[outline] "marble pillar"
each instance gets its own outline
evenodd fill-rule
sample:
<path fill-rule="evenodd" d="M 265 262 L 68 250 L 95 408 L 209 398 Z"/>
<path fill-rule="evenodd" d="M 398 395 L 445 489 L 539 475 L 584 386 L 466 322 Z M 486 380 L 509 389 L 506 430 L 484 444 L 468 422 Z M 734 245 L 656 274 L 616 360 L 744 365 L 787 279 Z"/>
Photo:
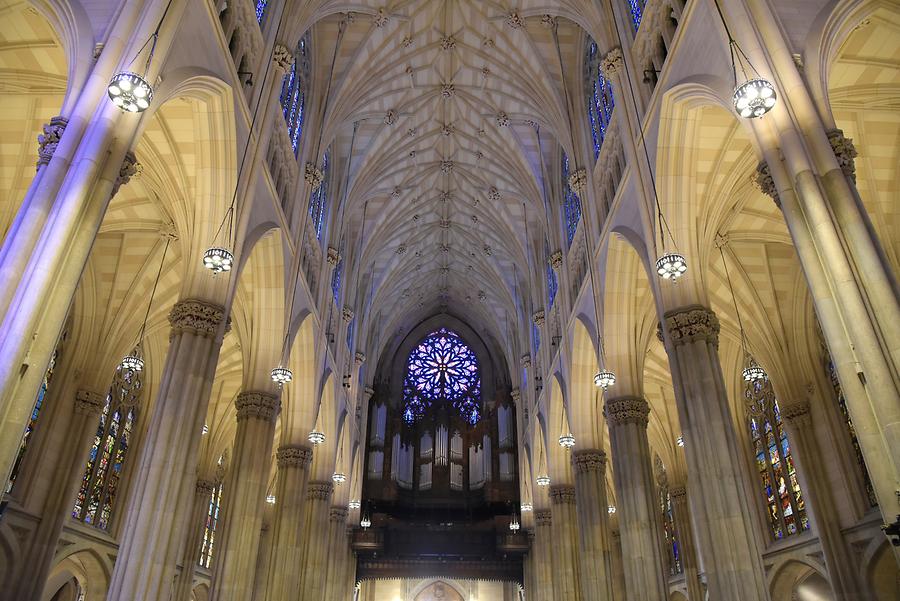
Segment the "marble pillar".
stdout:
<path fill-rule="evenodd" d="M 176 580 L 174 594 L 171 601 L 191 601 L 195 569 L 200 559 L 200 553 L 206 526 L 206 520 L 209 512 L 212 495 L 216 487 L 216 483 L 210 480 L 198 479 L 195 486 L 195 493 L 191 508 L 190 516 L 187 523 L 187 534 L 181 556 L 181 570 Z"/>
<path fill-rule="evenodd" d="M 534 556 L 533 563 L 535 567 L 536 595 L 537 601 L 554 601 L 554 574 L 552 568 L 553 543 L 552 530 L 552 513 L 548 510 L 535 511 L 535 530 L 534 547 L 537 551 Z"/>
<path fill-rule="evenodd" d="M 675 535 L 678 542 L 681 563 L 688 595 L 688 601 L 705 601 L 704 591 L 700 577 L 700 570 L 688 503 L 686 486 L 676 486 L 669 489 L 675 524 Z"/>
<path fill-rule="evenodd" d="M 759 532 L 752 517 L 754 510 L 744 485 L 744 455 L 736 434 L 718 354 L 719 323 L 716 314 L 702 306 L 694 305 L 671 311 L 664 315 L 664 340 L 672 374 L 680 423 L 686 444 L 685 449 L 690 490 L 704 491 L 703 495 L 691 495 L 688 499 L 700 556 L 705 571 L 710 599 L 728 599 L 732 601 L 767 601 L 768 594 L 761 556 L 763 547 Z"/>
<path fill-rule="evenodd" d="M 320 481 L 309 483 L 307 489 L 306 512 L 306 525 L 303 545 L 304 549 L 303 561 L 298 568 L 302 570 L 301 593 L 299 597 L 299 601 L 322 601 L 325 592 L 326 576 L 328 557 L 327 538 L 329 530 L 330 502 L 333 490 L 332 482 Z"/>
<path fill-rule="evenodd" d="M 72 412 L 67 423 L 61 448 L 65 449 L 54 466 L 41 466 L 52 471 L 53 476 L 40 509 L 40 521 L 36 530 L 26 542 L 18 561 L 19 568 L 10 589 L 0 592 L 0 599 L 12 601 L 40 601 L 65 522 L 70 518 L 74 501 L 81 481 L 91 444 L 97 429 L 98 420 L 104 405 L 105 395 L 91 390 L 78 390 L 75 396 Z"/>
<path fill-rule="evenodd" d="M 122 536 L 108 594 L 108 600 L 153 601 L 172 595 L 179 550 L 183 545 L 193 498 L 196 493 L 196 469 L 203 425 L 222 341 L 227 326 L 225 308 L 201 300 L 184 300 L 175 305 L 169 316 L 171 326 L 170 343 L 156 399 L 132 478 L 133 485 L 125 518 L 121 528 Z"/>
<path fill-rule="evenodd" d="M 572 601 L 582 598 L 579 584 L 578 547 L 578 527 L 576 509 L 576 491 L 574 486 L 563 484 L 550 486 L 550 496 L 553 517 L 550 530 L 552 537 L 552 563 L 554 578 L 554 592 L 556 601 Z"/>
<path fill-rule="evenodd" d="M 608 503 L 605 474 L 607 459 L 605 451 L 595 449 L 587 449 L 574 452 L 572 457 L 575 479 L 580 548 L 581 588 L 583 601 L 610 601 L 612 597 L 612 589 L 609 544 Z"/>
<path fill-rule="evenodd" d="M 243 391 L 235 399 L 237 428 L 229 472 L 225 482 L 221 532 L 217 551 L 213 559 L 213 574 L 210 591 L 211 601 L 249 601 L 252 597 L 268 480 L 276 420 L 280 410 L 280 398 L 272 393 L 261 391 Z"/>
<path fill-rule="evenodd" d="M 626 594 L 625 573 L 622 550 L 620 530 L 614 529 L 611 532 L 611 546 L 610 563 L 612 572 L 613 592 L 612 600 L 616 601 L 626 601 L 627 597 Z"/>
<path fill-rule="evenodd" d="M 346 582 L 344 577 L 346 568 L 348 542 L 346 529 L 348 508 L 339 506 L 331 506 L 329 513 L 328 552 L 329 556 L 327 568 L 324 599 L 331 601 L 340 601 L 348 597 L 350 590 L 346 586 Z"/>
<path fill-rule="evenodd" d="M 270 601 L 292 601 L 301 585 L 299 567 L 304 538 L 302 521 L 310 463 L 312 459 L 312 450 L 304 445 L 282 445 L 276 452 L 278 471 L 277 477 L 275 514 L 272 529 L 272 544 L 266 598 Z"/>
<path fill-rule="evenodd" d="M 606 400 L 604 411 L 609 431 L 613 464 L 627 595 L 628 601 L 665 601 L 668 597 L 667 577 L 668 569 L 661 537 L 660 513 L 647 430 L 650 408 L 646 400 L 638 397 L 617 397 Z"/>

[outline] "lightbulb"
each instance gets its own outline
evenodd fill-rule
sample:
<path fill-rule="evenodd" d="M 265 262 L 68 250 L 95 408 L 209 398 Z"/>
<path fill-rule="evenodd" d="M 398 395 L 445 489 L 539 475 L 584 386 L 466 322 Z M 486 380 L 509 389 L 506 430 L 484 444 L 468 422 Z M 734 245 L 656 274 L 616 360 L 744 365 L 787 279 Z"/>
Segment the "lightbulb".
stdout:
<path fill-rule="evenodd" d="M 658 275 L 665 280 L 676 280 L 682 276 L 687 270 L 687 265 L 684 256 L 675 252 L 667 252 L 660 257 L 656 263 L 657 271 Z"/>
<path fill-rule="evenodd" d="M 123 111 L 127 112 L 138 113 L 142 112 L 148 108 L 152 99 L 153 91 L 149 83 L 142 77 L 132 72 L 125 71 L 115 74 L 108 85 L 107 92 L 113 104 Z"/>
<path fill-rule="evenodd" d="M 733 102 L 735 109 L 742 118 L 759 118 L 771 110 L 777 102 L 777 95 L 773 84 L 762 78 L 753 78 L 737 86 L 734 91 Z"/>
<path fill-rule="evenodd" d="M 594 382 L 595 386 L 602 388 L 605 390 L 615 385 L 616 381 L 616 376 L 612 371 L 601 370 L 594 377 Z"/>
<path fill-rule="evenodd" d="M 204 267 L 216 274 L 230 271 L 232 268 L 234 257 L 229 249 L 218 247 L 210 247 L 204 254 L 203 261 Z"/>
<path fill-rule="evenodd" d="M 281 386 L 292 381 L 293 374 L 291 370 L 285 367 L 280 366 L 275 368 L 271 372 L 271 378 L 277 385 Z"/>

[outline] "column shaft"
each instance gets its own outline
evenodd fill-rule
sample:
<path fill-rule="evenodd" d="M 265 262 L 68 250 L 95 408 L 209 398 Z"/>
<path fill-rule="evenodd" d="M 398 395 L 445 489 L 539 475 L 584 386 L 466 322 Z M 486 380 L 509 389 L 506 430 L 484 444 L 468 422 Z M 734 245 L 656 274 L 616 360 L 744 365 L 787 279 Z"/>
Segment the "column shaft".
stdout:
<path fill-rule="evenodd" d="M 350 590 L 346 588 L 344 576 L 347 558 L 346 552 L 348 545 L 346 529 L 348 510 L 344 507 L 334 506 L 330 508 L 329 519 L 328 552 L 329 557 L 326 578 L 326 583 L 324 599 L 335 601 L 346 599 Z"/>
<path fill-rule="evenodd" d="M 676 536 L 679 545 L 680 557 L 688 594 L 688 601 L 705 601 L 704 593 L 700 577 L 700 570 L 688 503 L 686 488 L 681 486 L 670 489 L 675 524 Z"/>
<path fill-rule="evenodd" d="M 176 580 L 173 601 L 191 601 L 195 568 L 200 558 L 200 552 L 212 495 L 216 486 L 214 482 L 200 479 L 196 483 L 194 497 L 191 510 L 187 524 L 187 535 L 181 557 L 181 570 Z"/>
<path fill-rule="evenodd" d="M 219 548 L 213 560 L 214 565 L 210 596 L 212 601 L 250 601 L 253 591 L 269 471 L 276 419 L 280 410 L 280 399 L 269 392 L 246 391 L 239 394 L 235 402 L 237 414 L 237 428 L 232 459 L 224 490 L 223 522 Z"/>
<path fill-rule="evenodd" d="M 603 450 L 590 449 L 575 452 L 572 459 L 575 475 L 578 521 L 580 536 L 581 582 L 582 600 L 587 601 L 610 601 L 612 597 L 612 586 L 610 560 L 608 514 L 608 502 L 605 475 L 607 457 Z"/>
<path fill-rule="evenodd" d="M 551 532 L 553 537 L 552 554 L 552 564 L 554 571 L 554 584 L 555 598 L 559 601 L 569 601 L 581 599 L 578 577 L 578 528 L 575 504 L 576 500 L 576 492 L 574 487 L 569 485 L 552 485 L 550 491 L 550 497 L 553 509 L 553 517 L 551 525 Z"/>
<path fill-rule="evenodd" d="M 330 503 L 333 487 L 332 482 L 310 482 L 307 488 L 306 523 L 304 546 L 304 556 L 301 566 L 302 576 L 300 601 L 322 601 L 325 591 L 328 550 L 322 542 L 327 540 L 329 529 Z"/>
<path fill-rule="evenodd" d="M 537 551 L 534 558 L 533 564 L 535 568 L 537 601 L 554 601 L 554 574 L 552 568 L 552 551 L 553 541 L 551 529 L 552 515 L 549 510 L 535 511 L 535 534 L 534 545 Z"/>
<path fill-rule="evenodd" d="M 647 432 L 649 405 L 645 399 L 634 397 L 621 397 L 606 400 L 605 413 L 609 430 L 614 472 L 627 594 L 629 601 L 664 601 L 669 597 L 666 576 L 668 572 L 661 539 L 660 515 Z"/>

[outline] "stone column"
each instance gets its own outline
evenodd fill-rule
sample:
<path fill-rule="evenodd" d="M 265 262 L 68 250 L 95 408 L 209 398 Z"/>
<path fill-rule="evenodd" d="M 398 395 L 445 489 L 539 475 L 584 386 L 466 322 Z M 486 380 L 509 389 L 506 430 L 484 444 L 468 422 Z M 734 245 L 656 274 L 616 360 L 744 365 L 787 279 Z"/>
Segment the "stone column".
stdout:
<path fill-rule="evenodd" d="M 537 551 L 534 557 L 533 564 L 535 568 L 535 574 L 537 601 L 554 601 L 554 573 L 551 567 L 552 561 L 552 551 L 553 541 L 551 529 L 552 523 L 552 513 L 548 510 L 535 511 L 535 533 L 534 544 Z"/>
<path fill-rule="evenodd" d="M 610 601 L 612 597 L 609 539 L 608 512 L 608 503 L 605 474 L 607 458 L 604 451 L 596 449 L 579 450 L 573 454 L 572 461 L 574 467 L 578 517 L 581 569 L 581 588 L 583 601 Z"/>
<path fill-rule="evenodd" d="M 836 601 L 854 601 L 860 598 L 859 591 L 863 590 L 857 576 L 855 559 L 851 555 L 841 531 L 840 519 L 827 476 L 827 468 L 821 464 L 821 456 L 810 416 L 810 406 L 807 401 L 793 404 L 781 404 L 781 414 L 785 421 L 790 442 L 793 449 L 792 456 L 796 465 L 807 507 L 818 535 L 827 568 L 829 578 Z"/>
<path fill-rule="evenodd" d="M 688 499 L 699 551 L 706 576 L 710 599 L 737 601 L 766 601 L 768 597 L 765 574 L 762 563 L 760 533 L 753 521 L 753 509 L 743 483 L 743 455 L 735 430 L 718 354 L 719 321 L 713 312 L 701 306 L 695 305 L 668 312 L 664 317 L 664 339 L 672 373 L 681 429 L 688 443 L 685 448 L 690 489 L 704 491 L 703 495 L 692 495 Z"/>
<path fill-rule="evenodd" d="M 302 534 L 304 509 L 308 476 L 308 470 L 312 457 L 312 449 L 301 445 L 285 445 L 278 448 L 276 455 L 278 470 L 277 478 L 275 515 L 272 530 L 272 544 L 269 568 L 267 594 L 266 598 L 270 601 L 292 601 L 301 587 L 299 567 L 304 538 Z"/>
<path fill-rule="evenodd" d="M 346 587 L 344 573 L 346 568 L 348 543 L 346 529 L 348 508 L 339 506 L 331 506 L 329 514 L 329 523 L 328 546 L 327 552 L 329 556 L 327 569 L 324 599 L 339 601 L 347 598 L 349 591 Z"/>
<path fill-rule="evenodd" d="M 318 481 L 320 482 L 310 482 L 307 488 L 306 519 L 306 526 L 304 542 L 304 555 L 302 563 L 298 568 L 302 570 L 302 593 L 299 597 L 300 601 L 321 601 L 324 595 L 328 557 L 327 540 L 329 529 L 330 501 L 333 490 L 332 482 Z"/>
<path fill-rule="evenodd" d="M 681 562 L 688 594 L 688 601 L 704 601 L 705 597 L 700 577 L 700 570 L 688 503 L 686 487 L 682 486 L 675 486 L 669 490 L 674 516 L 676 538 L 678 542 Z"/>
<path fill-rule="evenodd" d="M 637 397 L 619 397 L 606 400 L 604 411 L 609 430 L 613 464 L 627 595 L 628 601 L 665 601 L 668 597 L 666 578 L 668 571 L 661 538 L 660 513 L 647 433 L 649 405 L 645 399 Z"/>
<path fill-rule="evenodd" d="M 275 422 L 280 410 L 280 401 L 277 395 L 262 391 L 243 391 L 235 399 L 237 424 L 232 461 L 224 488 L 223 520 L 217 553 L 213 559 L 214 564 L 210 595 L 211 601 L 251 601 L 265 504 L 266 490 L 275 431 Z"/>
<path fill-rule="evenodd" d="M 121 527 L 122 536 L 108 594 L 108 600 L 153 601 L 172 595 L 179 550 L 183 545 L 192 502 L 196 492 L 196 469 L 202 430 L 223 336 L 226 330 L 226 313 L 223 307 L 200 300 L 184 300 L 176 304 L 168 316 L 171 326 L 170 343 L 156 399 L 133 476 L 133 486 L 125 519 Z"/>
<path fill-rule="evenodd" d="M 578 541 L 578 528 L 575 504 L 576 500 L 576 492 L 574 486 L 562 484 L 550 486 L 550 495 L 553 517 L 550 530 L 552 537 L 552 562 L 554 577 L 554 587 L 555 598 L 559 601 L 568 601 L 580 599 L 580 589 L 578 579 L 578 555 L 577 551 Z"/>
<path fill-rule="evenodd" d="M 189 518 L 187 524 L 187 534 L 181 556 L 181 570 L 176 580 L 173 601 L 191 601 L 194 573 L 200 558 L 200 552 L 206 525 L 206 520 L 210 507 L 211 497 L 216 486 L 215 482 L 208 480 L 198 479 L 195 486 L 195 493 Z"/>
<path fill-rule="evenodd" d="M 1 593 L 0 598 L 19 601 L 39 601 L 48 576 L 64 524 L 70 517 L 74 500 L 84 472 L 86 459 L 97 428 L 98 419 L 104 405 L 105 395 L 94 391 L 78 390 L 75 396 L 74 406 L 65 431 L 62 447 L 66 452 L 60 454 L 58 461 L 54 466 L 45 466 L 53 471 L 53 478 L 41 508 L 40 521 L 36 530 L 26 544 L 18 560 L 19 569 L 10 589 Z"/>
<path fill-rule="evenodd" d="M 612 572 L 613 592 L 613 599 L 616 601 L 627 601 L 626 593 L 625 574 L 621 542 L 620 530 L 611 530 L 611 550 L 610 563 Z"/>

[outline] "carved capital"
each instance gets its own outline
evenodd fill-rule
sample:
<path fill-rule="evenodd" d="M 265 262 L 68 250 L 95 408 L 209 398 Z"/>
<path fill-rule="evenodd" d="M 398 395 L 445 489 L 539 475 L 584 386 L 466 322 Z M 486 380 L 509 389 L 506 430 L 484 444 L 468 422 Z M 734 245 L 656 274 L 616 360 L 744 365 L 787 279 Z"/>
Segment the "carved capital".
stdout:
<path fill-rule="evenodd" d="M 315 164 L 309 162 L 305 164 L 304 177 L 305 182 L 310 185 L 312 190 L 315 191 L 320 187 L 324 180 L 324 175 L 322 170 L 318 168 Z"/>
<path fill-rule="evenodd" d="M 61 116 L 56 116 L 51 118 L 49 123 L 43 125 L 43 133 L 38 135 L 38 159 L 36 165 L 36 170 L 39 170 L 41 166 L 49 163 L 60 141 L 66 127 L 68 123 L 68 119 Z"/>
<path fill-rule="evenodd" d="M 345 323 L 349 323 L 353 320 L 354 316 L 354 312 L 349 306 L 344 306 L 342 312 L 342 317 Z"/>
<path fill-rule="evenodd" d="M 570 485 L 551 485 L 549 493 L 552 504 L 574 504 L 576 501 L 576 496 L 575 487 Z"/>
<path fill-rule="evenodd" d="M 216 486 L 215 482 L 208 480 L 202 479 L 198 479 L 196 483 L 195 490 L 195 494 L 202 497 L 209 497 L 214 491 Z"/>
<path fill-rule="evenodd" d="M 284 72 L 287 72 L 290 68 L 294 60 L 294 57 L 288 48 L 281 44 L 276 44 L 273 51 L 273 64 L 279 69 Z"/>
<path fill-rule="evenodd" d="M 677 503 L 685 499 L 687 492 L 685 486 L 676 486 L 669 489 L 669 493 L 673 501 Z"/>
<path fill-rule="evenodd" d="M 333 482 L 320 482 L 309 482 L 307 489 L 307 500 L 328 500 L 333 490 Z"/>
<path fill-rule="evenodd" d="M 344 507 L 336 506 L 331 506 L 329 513 L 329 520 L 332 522 L 342 523 L 346 521 L 348 514 L 348 509 Z"/>
<path fill-rule="evenodd" d="M 507 113 L 503 111 L 497 113 L 495 120 L 498 127 L 504 127 L 509 126 L 510 120 Z"/>
<path fill-rule="evenodd" d="M 138 173 L 140 166 L 137 161 L 135 154 L 129 150 L 126 154 L 118 175 L 114 183 L 112 191 L 112 196 L 116 195 L 120 187 L 128 183 L 132 177 Z"/>
<path fill-rule="evenodd" d="M 811 424 L 810 411 L 810 406 L 809 402 L 804 400 L 796 403 L 780 405 L 781 415 L 783 418 L 797 426 L 805 426 Z"/>
<path fill-rule="evenodd" d="M 342 258 L 340 252 L 336 248 L 329 246 L 327 250 L 327 254 L 326 259 L 328 264 L 332 267 L 336 267 L 340 262 Z"/>
<path fill-rule="evenodd" d="M 367 357 L 365 353 L 361 351 L 356 351 L 354 359 L 356 365 L 361 365 L 366 362 Z"/>
<path fill-rule="evenodd" d="M 550 265 L 554 270 L 559 271 L 562 265 L 563 259 L 562 250 L 558 250 L 551 254 L 548 260 Z"/>
<path fill-rule="evenodd" d="M 641 425 L 645 427 L 648 425 L 648 418 L 650 410 L 648 402 L 644 399 L 639 397 L 617 397 L 606 401 L 604 408 L 604 414 L 609 425 L 614 426 L 623 424 L 634 423 Z"/>
<path fill-rule="evenodd" d="M 310 448 L 300 445 L 283 445 L 278 448 L 276 452 L 276 459 L 278 468 L 284 468 L 295 467 L 304 469 L 308 467 L 312 460 L 313 452 Z"/>
<path fill-rule="evenodd" d="M 586 190 L 588 178 L 586 169 L 582 167 L 571 173 L 568 179 L 568 184 L 580 197 L 584 192 Z"/>
<path fill-rule="evenodd" d="M 603 450 L 593 449 L 584 449 L 586 450 L 575 451 L 572 456 L 572 463 L 575 469 L 576 473 L 581 474 L 592 472 L 598 472 L 602 475 L 604 473 L 607 462 L 607 455 Z"/>
<path fill-rule="evenodd" d="M 624 60 L 621 49 L 619 47 L 615 47 L 608 52 L 601 60 L 600 65 L 602 71 L 605 76 L 611 77 L 618 73 L 624 66 Z"/>
<path fill-rule="evenodd" d="M 763 193 L 772 198 L 777 206 L 781 206 L 779 194 L 772 177 L 767 162 L 763 161 L 758 164 L 755 177 L 753 180 L 754 185 Z"/>
<path fill-rule="evenodd" d="M 532 363 L 530 352 L 522 355 L 521 360 L 522 366 L 527 369 L 531 367 Z"/>
<path fill-rule="evenodd" d="M 678 346 L 698 341 L 704 341 L 718 346 L 718 336 L 720 328 L 719 320 L 713 311 L 701 306 L 695 305 L 666 313 L 664 317 L 665 325 L 673 345 Z"/>
<path fill-rule="evenodd" d="M 545 320 L 545 312 L 542 308 L 534 313 L 533 318 L 533 323 L 539 327 L 543 325 Z"/>
<path fill-rule="evenodd" d="M 552 521 L 552 515 L 551 511 L 547 510 L 541 510 L 534 513 L 535 519 L 535 523 L 539 526 L 550 526 Z"/>
<path fill-rule="evenodd" d="M 271 393 L 256 391 L 246 391 L 238 394 L 235 401 L 235 405 L 237 412 L 237 419 L 239 422 L 250 418 L 274 422 L 280 411 L 281 404 L 279 397 Z"/>
<path fill-rule="evenodd" d="M 172 327 L 173 333 L 190 333 L 206 337 L 213 337 L 216 333 L 220 324 L 225 320 L 225 307 L 202 301 L 189 299 L 176 303 L 169 315 L 169 321 Z"/>
<path fill-rule="evenodd" d="M 511 390 L 510 394 L 511 398 L 514 403 L 514 404 L 519 405 L 519 404 L 521 400 L 521 392 L 519 388 L 515 388 Z"/>
<path fill-rule="evenodd" d="M 841 169 L 845 176 L 849 178 L 854 182 L 856 181 L 855 157 L 859 156 L 852 139 L 846 137 L 841 129 L 835 129 L 827 132 L 828 139 Z"/>
<path fill-rule="evenodd" d="M 92 417 L 99 416 L 104 405 L 105 397 L 103 394 L 94 391 L 86 390 L 78 390 L 75 395 L 75 404 L 74 409 L 76 414 Z"/>
<path fill-rule="evenodd" d="M 525 22 L 523 17 L 516 11 L 511 11 L 513 12 L 508 13 L 506 19 L 506 24 L 512 29 L 519 29 L 524 26 Z"/>

